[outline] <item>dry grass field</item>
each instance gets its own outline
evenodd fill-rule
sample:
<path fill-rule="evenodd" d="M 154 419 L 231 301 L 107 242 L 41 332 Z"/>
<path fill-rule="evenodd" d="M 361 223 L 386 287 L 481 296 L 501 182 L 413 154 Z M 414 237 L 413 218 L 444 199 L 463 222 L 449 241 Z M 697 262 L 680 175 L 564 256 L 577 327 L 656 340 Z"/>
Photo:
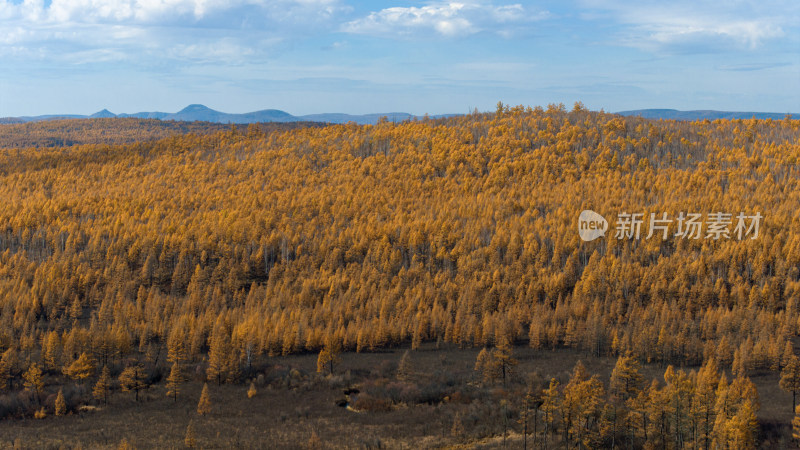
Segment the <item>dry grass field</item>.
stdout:
<path fill-rule="evenodd" d="M 504 420 L 500 412 L 500 399 L 507 398 L 513 403 L 516 389 L 523 385 L 527 375 L 537 371 L 544 380 L 554 377 L 565 383 L 576 361 L 581 360 L 590 372 L 600 374 L 606 384 L 616 361 L 610 357 L 595 357 L 569 350 L 548 351 L 517 347 L 514 352 L 519 363 L 507 386 L 479 386 L 473 369 L 478 351 L 474 349 L 436 348 L 430 345 L 409 353 L 414 372 L 405 384 L 414 386 L 415 404 L 372 405 L 368 411 L 357 412 L 336 404 L 344 398 L 344 390 L 354 388 L 366 392 L 382 386 L 391 395 L 392 383 L 397 383 L 397 367 L 405 348 L 372 353 L 345 353 L 333 376 L 322 376 L 316 373 L 316 355 L 310 354 L 271 358 L 252 373 L 258 392 L 253 398 L 246 397 L 249 383 L 210 385 L 213 412 L 201 417 L 196 410 L 202 384 L 198 377 L 185 384 L 177 402 L 166 397 L 163 382 L 154 385 L 142 394 L 142 401 L 136 404 L 131 393 L 114 392 L 108 406 L 97 403 L 97 411 L 71 413 L 63 417 L 13 419 L 0 422 L 0 448 L 116 448 L 124 441 L 136 448 L 184 448 L 187 426 L 192 423 L 197 446 L 201 448 L 433 448 L 465 446 L 471 448 L 523 448 L 517 415 Z M 778 389 L 777 375 L 764 373 L 751 376 L 760 391 L 761 448 L 789 448 L 790 431 L 786 425 L 791 422 L 791 396 Z M 657 365 L 643 365 L 642 370 L 645 379 L 659 378 L 663 382 L 663 369 Z M 458 440 L 450 433 L 457 413 L 462 419 L 466 435 Z M 504 423 L 507 427 L 505 443 L 503 437 Z M 550 441 L 550 447 L 558 447 L 558 442 Z"/>

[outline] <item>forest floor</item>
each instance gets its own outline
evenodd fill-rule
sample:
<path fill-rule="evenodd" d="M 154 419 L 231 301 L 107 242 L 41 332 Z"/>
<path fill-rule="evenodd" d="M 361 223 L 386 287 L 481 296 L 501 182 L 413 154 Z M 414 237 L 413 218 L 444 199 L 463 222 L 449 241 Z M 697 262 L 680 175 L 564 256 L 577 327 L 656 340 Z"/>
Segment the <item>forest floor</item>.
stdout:
<path fill-rule="evenodd" d="M 197 414 L 197 405 L 202 385 L 199 374 L 183 385 L 177 401 L 166 397 L 163 382 L 142 392 L 140 402 L 136 402 L 132 393 L 113 392 L 108 405 L 97 404 L 97 410 L 90 412 L 74 412 L 62 417 L 0 420 L 0 448 L 117 448 L 124 439 L 135 448 L 184 448 L 187 428 L 191 421 L 198 448 L 418 448 L 443 447 L 500 448 L 504 446 L 503 430 L 508 429 L 504 445 L 510 448 L 523 448 L 520 427 L 516 420 L 503 420 L 494 397 L 515 395 L 511 389 L 477 387 L 474 367 L 478 349 L 437 348 L 429 345 L 409 353 L 415 373 L 402 386 L 415 385 L 416 398 L 427 398 L 431 401 L 406 406 L 401 403 L 358 412 L 336 405 L 345 398 L 343 390 L 353 388 L 374 392 L 376 388 L 391 389 L 404 348 L 376 352 L 343 354 L 333 376 L 316 375 L 316 355 L 309 354 L 270 358 L 253 374 L 258 393 L 252 398 L 247 397 L 248 383 L 218 385 L 209 383 L 213 411 L 204 417 Z M 595 357 L 571 350 L 548 351 L 517 347 L 513 355 L 519 362 L 510 384 L 523 382 L 526 375 L 537 371 L 545 381 L 553 377 L 564 383 L 576 362 L 581 359 L 589 373 L 599 374 L 606 386 L 616 358 Z M 758 388 L 760 397 L 761 447 L 766 448 L 789 448 L 792 397 L 779 389 L 777 373 L 754 373 L 751 378 Z M 656 378 L 663 383 L 663 368 L 656 364 L 645 364 L 641 370 L 645 380 Z M 465 434 L 461 439 L 451 435 L 456 414 L 462 418 Z"/>

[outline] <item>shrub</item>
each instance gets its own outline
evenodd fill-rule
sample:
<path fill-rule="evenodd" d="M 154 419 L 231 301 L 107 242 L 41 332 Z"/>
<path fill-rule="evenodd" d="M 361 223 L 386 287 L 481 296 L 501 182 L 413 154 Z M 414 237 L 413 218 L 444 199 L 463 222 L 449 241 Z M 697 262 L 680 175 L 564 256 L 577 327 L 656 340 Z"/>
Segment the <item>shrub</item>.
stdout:
<path fill-rule="evenodd" d="M 353 408 L 360 411 L 377 412 L 383 412 L 391 410 L 391 404 L 388 399 L 376 397 L 367 393 L 362 393 L 358 395 L 353 403 Z"/>
<path fill-rule="evenodd" d="M 388 397 L 395 403 L 400 403 L 413 404 L 418 403 L 421 396 L 420 390 L 416 384 L 407 382 L 394 382 L 387 384 L 385 391 Z"/>

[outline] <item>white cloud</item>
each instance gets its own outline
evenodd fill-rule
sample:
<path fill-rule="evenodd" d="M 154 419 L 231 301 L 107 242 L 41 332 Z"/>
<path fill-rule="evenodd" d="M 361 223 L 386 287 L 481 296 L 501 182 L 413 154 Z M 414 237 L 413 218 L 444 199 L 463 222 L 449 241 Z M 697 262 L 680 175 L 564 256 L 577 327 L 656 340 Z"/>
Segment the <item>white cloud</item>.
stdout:
<path fill-rule="evenodd" d="M 617 38 L 625 45 L 655 51 L 702 53 L 730 49 L 757 49 L 767 42 L 786 35 L 786 28 L 796 26 L 800 17 L 799 7 L 776 3 L 770 0 L 758 1 L 741 1 L 723 2 L 676 0 L 668 2 L 643 0 L 639 1 L 613 1 L 583 0 L 585 18 L 614 22 L 624 26 L 616 31 Z"/>
<path fill-rule="evenodd" d="M 318 29 L 333 29 L 336 25 L 332 20 L 338 13 L 349 10 L 338 0 L 53 0 L 47 5 L 44 0 L 28 0 L 18 3 L 8 0 L 0 0 L 0 57 L 38 58 L 52 62 L 77 63 L 92 62 L 91 55 L 98 55 L 96 62 L 119 61 L 164 57 L 183 58 L 196 62 L 213 61 L 228 62 L 265 51 L 264 42 L 275 42 L 276 37 L 296 36 L 312 26 Z"/>
<path fill-rule="evenodd" d="M 673 47 L 679 49 L 686 46 L 696 45 L 700 48 L 716 48 L 722 46 L 733 46 L 754 49 L 758 47 L 767 40 L 779 37 L 784 34 L 782 27 L 773 21 L 762 19 L 740 20 L 733 19 L 723 20 L 700 17 L 659 15 L 656 20 L 644 21 L 635 28 L 636 35 L 631 37 L 626 43 L 634 46 L 663 48 L 667 49 Z"/>
<path fill-rule="evenodd" d="M 453 2 L 436 2 L 420 7 L 392 7 L 373 12 L 367 16 L 344 24 L 342 30 L 350 33 L 392 37 L 399 36 L 407 37 L 431 32 L 446 37 L 460 37 L 483 31 L 488 31 L 503 34 L 505 24 L 516 24 L 542 19 L 546 14 L 541 12 L 530 12 L 520 4 L 496 6 L 491 3 Z"/>
<path fill-rule="evenodd" d="M 45 6 L 44 0 L 25 0 L 17 5 L 9 0 L 0 0 L 0 19 L 16 18 L 32 21 L 45 21 L 51 23 L 99 23 L 116 22 L 148 24 L 174 21 L 178 19 L 193 18 L 197 20 L 206 18 L 220 12 L 250 7 L 259 7 L 267 15 L 280 12 L 284 15 L 295 12 L 329 14 L 340 8 L 337 1 L 333 0 L 157 0 L 52 0 L 49 6 Z"/>

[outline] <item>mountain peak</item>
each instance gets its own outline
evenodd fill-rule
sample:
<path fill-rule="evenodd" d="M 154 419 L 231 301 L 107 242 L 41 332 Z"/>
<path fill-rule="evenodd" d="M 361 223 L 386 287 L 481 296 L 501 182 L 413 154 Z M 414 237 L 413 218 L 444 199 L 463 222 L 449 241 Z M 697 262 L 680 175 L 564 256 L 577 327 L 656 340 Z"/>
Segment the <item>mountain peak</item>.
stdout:
<path fill-rule="evenodd" d="M 215 112 L 215 111 L 202 104 L 191 104 L 180 111 L 179 110 L 179 114 L 182 113 L 186 113 L 211 112 Z"/>
<path fill-rule="evenodd" d="M 106 109 L 104 109 L 91 115 L 90 118 L 113 118 L 117 116 Z"/>
<path fill-rule="evenodd" d="M 391 121 L 400 121 L 412 119 L 413 115 L 406 113 L 382 113 L 355 115 L 340 113 L 309 114 L 300 116 L 296 116 L 280 109 L 266 109 L 252 112 L 231 114 L 212 109 L 202 104 L 190 104 L 176 113 L 156 112 L 140 112 L 131 114 L 127 113 L 114 114 L 107 109 L 102 110 L 89 116 L 83 115 L 47 115 L 31 117 L 7 118 L 0 118 L 0 123 L 8 123 L 12 121 L 23 122 L 72 118 L 76 119 L 97 118 L 128 118 L 151 119 L 178 121 L 201 121 L 217 123 L 235 123 L 239 124 L 281 122 L 296 122 L 345 123 L 354 122 L 360 124 L 373 124 L 378 122 L 380 118 L 386 116 Z M 444 115 L 431 117 L 446 117 L 451 115 Z"/>

